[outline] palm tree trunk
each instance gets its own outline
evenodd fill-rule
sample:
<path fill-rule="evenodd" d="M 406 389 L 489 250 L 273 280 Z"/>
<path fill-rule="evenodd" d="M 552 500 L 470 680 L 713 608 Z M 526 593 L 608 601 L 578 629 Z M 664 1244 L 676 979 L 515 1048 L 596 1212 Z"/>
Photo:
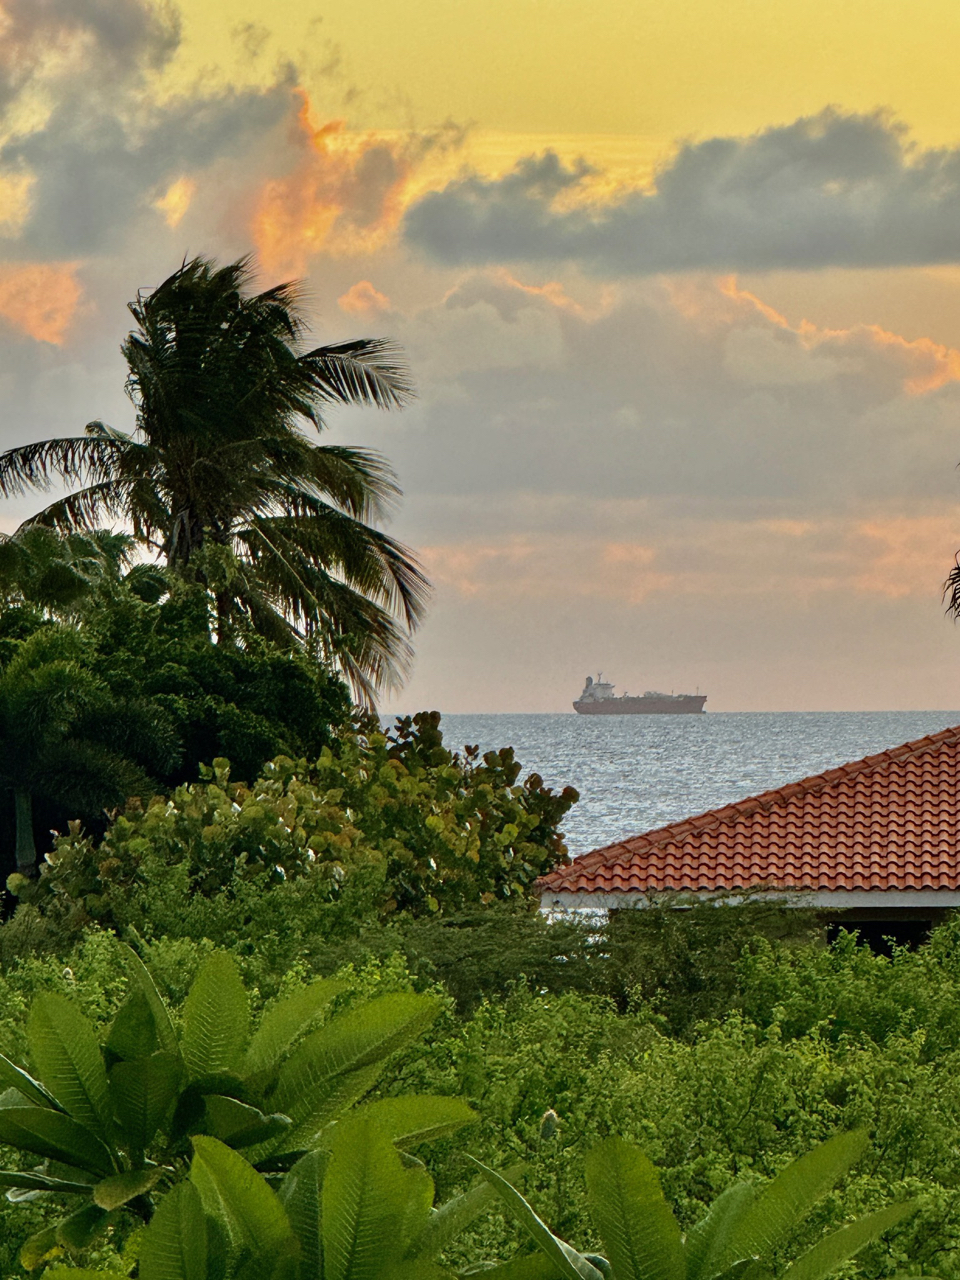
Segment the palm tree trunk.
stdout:
<path fill-rule="evenodd" d="M 32 804 L 32 798 L 29 792 L 17 789 L 14 793 L 16 829 L 16 859 L 18 871 L 29 874 L 35 870 L 37 861 L 37 852 L 34 838 Z"/>

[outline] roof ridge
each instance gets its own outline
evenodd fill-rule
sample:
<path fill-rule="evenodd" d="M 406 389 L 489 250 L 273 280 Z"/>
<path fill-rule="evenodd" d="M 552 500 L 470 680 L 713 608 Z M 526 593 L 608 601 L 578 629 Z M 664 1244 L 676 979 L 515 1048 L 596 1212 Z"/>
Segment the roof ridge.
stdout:
<path fill-rule="evenodd" d="M 862 758 L 745 798 L 587 852 L 556 868 L 539 879 L 541 883 L 574 868 L 581 872 L 603 865 L 613 867 L 630 861 L 634 856 L 719 825 L 731 823 L 760 811 L 786 805 L 793 797 L 817 792 L 837 783 L 861 776 L 924 754 L 952 741 L 960 743 L 960 724 Z"/>

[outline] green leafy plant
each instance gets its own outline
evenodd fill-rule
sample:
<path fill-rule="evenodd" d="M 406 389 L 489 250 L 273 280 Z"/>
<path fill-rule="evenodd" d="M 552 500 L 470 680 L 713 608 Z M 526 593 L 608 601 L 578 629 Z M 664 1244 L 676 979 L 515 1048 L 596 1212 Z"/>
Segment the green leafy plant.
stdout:
<path fill-rule="evenodd" d="M 372 882 L 371 871 L 380 875 L 375 915 L 436 916 L 497 901 L 527 906 L 536 877 L 566 855 L 559 822 L 578 797 L 573 788 L 554 794 L 535 773 L 518 786 L 520 767 L 511 750 L 453 753 L 444 745 L 437 712 L 400 720 L 389 735 L 372 722 L 344 733 L 312 763 L 280 757 L 268 763 L 253 784 L 232 781 L 229 761 L 217 758 L 200 783 L 180 787 L 146 807 L 136 804 L 117 817 L 100 842 L 74 824 L 47 858 L 36 885 L 17 880 L 9 887 L 24 901 L 70 932 L 94 919 L 106 928 L 149 927 L 139 913 L 138 887 L 164 876 L 166 867 L 186 866 L 192 889 L 205 894 L 235 891 L 237 880 L 260 874 L 278 885 L 309 875 L 317 892 L 334 901 L 354 874 Z"/>
<path fill-rule="evenodd" d="M 397 1148 L 395 1136 L 381 1114 L 354 1118 L 339 1125 L 328 1149 L 306 1154 L 273 1186 L 225 1145 L 212 1137 L 195 1136 L 189 1178 L 164 1200 L 141 1241 L 139 1280 L 247 1280 L 250 1276 L 291 1280 L 429 1280 L 449 1274 L 435 1262 L 445 1247 L 486 1208 L 494 1197 L 482 1183 L 434 1209 L 434 1185 L 422 1163 Z M 55 1270 L 44 1280 L 77 1280 L 77 1271 Z"/>
<path fill-rule="evenodd" d="M 704 1215 L 685 1236 L 663 1194 L 655 1166 L 638 1148 L 614 1136 L 589 1151 L 586 1161 L 587 1195 L 591 1216 L 605 1246 L 606 1256 L 582 1254 L 552 1232 L 515 1187 L 499 1173 L 480 1164 L 484 1176 L 551 1266 L 547 1274 L 574 1280 L 772 1280 L 774 1256 L 817 1203 L 862 1154 L 868 1142 L 865 1133 L 856 1131 L 835 1136 L 788 1165 L 765 1187 L 742 1181 L 734 1184 L 715 1200 Z M 781 1280 L 823 1280 L 857 1252 L 915 1210 L 916 1204 L 904 1201 L 868 1214 L 824 1237 L 780 1272 Z M 512 1274 L 509 1265 L 483 1273 L 492 1280 Z"/>
<path fill-rule="evenodd" d="M 29 1170 L 0 1170 L 0 1182 L 14 1197 L 57 1196 L 72 1202 L 69 1216 L 28 1239 L 20 1256 L 27 1267 L 36 1266 L 56 1248 L 83 1249 L 123 1210 L 148 1222 L 159 1198 L 182 1177 L 194 1137 L 204 1134 L 236 1152 L 241 1163 L 276 1174 L 292 1168 L 305 1154 L 328 1145 L 336 1126 L 376 1083 L 390 1054 L 420 1035 L 440 1008 L 436 999 L 405 993 L 379 996 L 323 1019 L 344 986 L 333 980 L 313 981 L 268 1008 L 251 1035 L 248 997 L 231 957 L 214 953 L 202 965 L 188 993 L 179 1033 L 144 964 L 129 950 L 130 993 L 118 1011 L 101 1046 L 94 1025 L 68 999 L 55 994 L 39 995 L 30 1010 L 28 1036 L 36 1077 L 0 1055 L 0 1142 L 42 1162 Z M 457 1098 L 418 1096 L 375 1101 L 362 1108 L 396 1141 L 418 1141 L 447 1134 L 474 1117 L 469 1107 Z"/>
<path fill-rule="evenodd" d="M 85 641 L 77 628 L 47 625 L 17 644 L 0 671 L 0 788 L 12 796 L 16 826 L 16 862 L 18 871 L 32 873 L 37 861 L 34 827 L 34 800 L 39 797 L 87 815 L 103 807 L 121 804 L 131 795 L 150 794 L 151 783 L 136 761 L 136 750 L 126 751 L 129 728 L 153 763 L 165 761 L 174 751 L 169 726 L 160 708 L 137 701 L 116 699 L 90 669 Z"/>

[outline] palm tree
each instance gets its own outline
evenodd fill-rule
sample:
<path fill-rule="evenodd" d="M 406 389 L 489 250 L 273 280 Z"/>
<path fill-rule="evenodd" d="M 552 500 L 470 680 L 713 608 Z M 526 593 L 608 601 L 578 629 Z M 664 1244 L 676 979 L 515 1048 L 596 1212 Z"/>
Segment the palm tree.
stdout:
<path fill-rule="evenodd" d="M 88 530 L 105 520 L 121 520 L 179 576 L 198 583 L 209 593 L 214 627 L 220 640 L 240 640 L 247 627 L 278 641 L 308 645 L 341 668 L 364 699 L 397 680 L 411 655 L 407 638 L 422 616 L 429 585 L 410 551 L 375 526 L 401 492 L 386 460 L 367 450 L 311 443 L 303 428 L 323 429 L 326 407 L 344 403 L 400 408 L 413 393 L 395 347 L 385 340 L 365 339 L 306 349 L 302 291 L 294 282 L 254 294 L 248 259 L 221 267 L 197 257 L 129 305 L 137 326 L 121 347 L 129 368 L 127 391 L 137 411 L 136 429 L 131 435 L 94 421 L 83 435 L 19 446 L 0 455 L 0 494 L 11 496 L 49 487 L 55 478 L 80 487 L 30 519 L 63 531 Z"/>

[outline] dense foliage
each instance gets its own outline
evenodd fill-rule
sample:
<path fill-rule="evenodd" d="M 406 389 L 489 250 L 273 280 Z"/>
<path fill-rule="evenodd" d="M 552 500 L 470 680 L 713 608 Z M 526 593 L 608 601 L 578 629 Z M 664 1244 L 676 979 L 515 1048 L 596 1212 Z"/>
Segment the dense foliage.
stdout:
<path fill-rule="evenodd" d="M 349 1109 L 374 1086 L 390 1055 L 424 1030 L 438 1013 L 438 1001 L 416 994 L 385 995 L 325 1018 L 328 1009 L 345 991 L 345 984 L 332 981 L 307 983 L 270 1006 L 251 1035 L 249 999 L 234 962 L 221 952 L 205 959 L 187 995 L 179 1034 L 150 974 L 129 948 L 123 957 L 131 988 L 100 1045 L 94 1024 L 68 999 L 53 993 L 34 998 L 28 1021 L 28 1037 L 36 1078 L 0 1054 L 0 1080 L 6 1087 L 0 1111 L 0 1141 L 29 1158 L 43 1158 L 43 1167 L 0 1170 L 0 1184 L 22 1193 L 40 1192 L 69 1204 L 70 1214 L 27 1239 L 20 1257 L 34 1268 L 62 1246 L 84 1250 L 117 1219 L 118 1212 L 150 1222 L 158 1200 L 176 1183 L 197 1135 L 210 1135 L 258 1168 L 276 1173 L 289 1170 L 306 1152 L 328 1147 Z M 451 1131 L 472 1119 L 470 1110 L 453 1098 L 412 1097 L 370 1103 L 361 1114 L 389 1130 L 392 1141 L 419 1141 Z"/>
<path fill-rule="evenodd" d="M 157 784 L 167 788 L 198 779 L 200 765 L 221 756 L 230 759 L 234 777 L 251 781 L 275 755 L 315 756 L 332 741 L 332 730 L 348 721 L 353 710 L 344 683 L 313 658 L 252 639 L 242 646 L 215 643 L 207 627 L 208 607 L 204 594 L 181 585 L 169 577 L 161 579 L 158 599 L 144 599 L 140 593 L 117 586 L 100 594 L 83 619 L 84 631 L 92 648 L 94 669 L 118 696 L 146 698 L 168 716 L 176 734 L 180 757 L 175 765 L 157 773 Z"/>
<path fill-rule="evenodd" d="M 98 841 L 75 824 L 47 858 L 37 883 L 18 878 L 10 884 L 31 910 L 11 931 L 24 931 L 38 914 L 57 931 L 83 928 L 92 920 L 116 929 L 133 926 L 142 934 L 187 932 L 197 920 L 192 899 L 213 898 L 236 919 L 239 907 L 252 902 L 243 889 L 252 884 L 259 899 L 272 889 L 303 897 L 295 882 L 307 880 L 312 908 L 347 900 L 354 922 L 399 912 L 406 917 L 447 912 L 497 900 L 525 905 L 535 878 L 560 858 L 564 849 L 557 824 L 576 796 L 572 789 L 555 796 L 535 774 L 517 786 L 519 767 L 509 750 L 458 757 L 444 746 L 437 715 L 421 715 L 386 735 L 370 724 L 362 734 L 347 730 L 312 764 L 280 757 L 252 784 L 231 781 L 228 761 L 217 761 L 204 782 L 182 786 L 147 806 L 130 805 Z M 200 929 L 209 930 L 211 916 L 201 908 Z M 156 901 L 155 886 L 162 886 L 163 901 Z"/>
<path fill-rule="evenodd" d="M 737 962 L 738 1003 L 763 1017 L 765 1026 L 739 1012 L 704 1023 L 684 1039 L 677 1039 L 644 1001 L 622 1015 L 605 999 L 571 992 L 547 996 L 520 984 L 463 1019 L 448 1003 L 429 1033 L 395 1057 L 377 1095 L 398 1098 L 415 1092 L 467 1098 L 480 1122 L 422 1151 L 442 1202 L 475 1185 L 471 1154 L 495 1170 L 524 1162 L 524 1194 L 556 1233 L 590 1254 L 604 1251 L 590 1212 L 582 1162 L 596 1145 L 614 1134 L 638 1146 L 657 1164 L 668 1200 L 686 1231 L 717 1196 L 738 1179 L 772 1178 L 795 1158 L 837 1132 L 863 1129 L 871 1133 L 871 1152 L 829 1193 L 770 1258 L 775 1272 L 831 1230 L 895 1201 L 918 1200 L 919 1212 L 860 1254 L 859 1273 L 873 1278 L 903 1272 L 957 1275 L 953 1240 L 960 1235 L 960 1167 L 953 1138 L 960 1098 L 954 1085 L 960 1036 L 960 934 L 947 925 L 927 950 L 886 959 L 865 954 L 849 940 L 835 949 L 795 948 L 759 939 Z M 57 959 L 20 961 L 0 982 L 0 1050 L 38 1070 L 25 1035 L 27 1008 L 38 994 L 68 995 L 93 1020 L 108 1026 L 130 993 L 132 975 L 124 976 L 123 947 L 108 934 L 87 931 L 78 949 Z M 149 944 L 143 953 L 178 1026 L 188 992 L 210 951 L 210 943 L 166 939 Z M 473 1221 L 443 1255 L 452 1264 L 510 1258 L 526 1237 L 505 1217 L 488 1214 Z M 255 1014 L 312 980 L 308 965 L 284 974 L 264 951 L 238 956 Z M 0 1264 L 9 1275 L 24 1237 L 43 1229 L 60 1206 L 41 1197 L 0 1210 Z M 395 961 L 340 968 L 346 998 L 370 1000 L 412 987 L 402 964 Z M 100 1245 L 74 1255 L 78 1263 L 107 1259 L 123 1267 L 112 1246 L 134 1249 L 134 1241 L 114 1226 L 106 1254 Z M 928 1043 L 917 1031 L 936 1009 L 938 1028 Z"/>

